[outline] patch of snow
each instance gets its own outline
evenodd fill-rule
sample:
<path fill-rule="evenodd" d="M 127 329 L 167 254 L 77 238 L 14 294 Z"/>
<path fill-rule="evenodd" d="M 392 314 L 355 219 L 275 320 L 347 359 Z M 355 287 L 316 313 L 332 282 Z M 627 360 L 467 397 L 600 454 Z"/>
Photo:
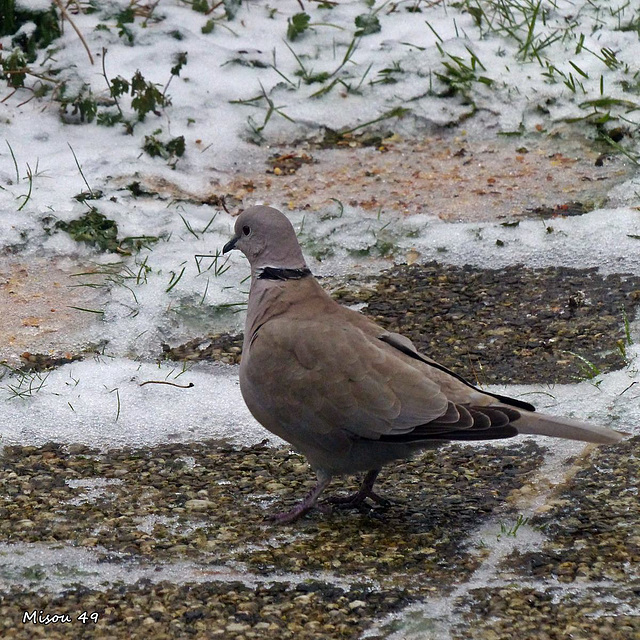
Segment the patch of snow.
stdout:
<path fill-rule="evenodd" d="M 61 593 L 77 584 L 89 589 L 104 590 L 118 584 L 132 585 L 143 579 L 155 583 L 168 581 L 174 584 L 220 582 L 240 582 L 251 587 L 267 583 L 300 584 L 310 579 L 328 581 L 348 589 L 351 585 L 350 581 L 337 579 L 331 575 L 320 572 L 308 576 L 286 573 L 269 575 L 262 577 L 248 572 L 241 566 L 209 564 L 184 561 L 148 563 L 144 561 L 133 561 L 123 554 L 115 553 L 100 547 L 89 549 L 57 545 L 53 546 L 41 543 L 0 543 L 0 592 L 5 592 L 16 586 L 42 589 L 52 593 Z"/>
<path fill-rule="evenodd" d="M 140 447 L 169 442 L 188 442 L 212 439 L 243 445 L 255 444 L 270 436 L 250 415 L 241 397 L 236 368 L 217 365 L 200 365 L 183 373 L 180 367 L 164 364 L 138 363 L 127 358 L 97 358 L 65 365 L 47 374 L 41 387 L 28 397 L 20 398 L 6 388 L 16 380 L 7 376 L 0 382 L 3 411 L 0 417 L 0 445 L 27 444 L 41 445 L 47 442 L 76 443 L 104 448 L 129 446 Z M 191 388 L 180 388 L 165 384 L 140 384 L 148 381 L 170 382 L 180 385 L 194 384 Z M 281 442 L 272 436 L 272 442 Z"/>
<path fill-rule="evenodd" d="M 69 487 L 83 489 L 79 496 L 69 501 L 68 504 L 74 505 L 78 505 L 90 502 L 94 502 L 99 498 L 101 498 L 107 494 L 107 487 L 115 485 L 119 485 L 123 483 L 121 479 L 116 479 L 98 478 L 68 479 L 65 482 Z"/>

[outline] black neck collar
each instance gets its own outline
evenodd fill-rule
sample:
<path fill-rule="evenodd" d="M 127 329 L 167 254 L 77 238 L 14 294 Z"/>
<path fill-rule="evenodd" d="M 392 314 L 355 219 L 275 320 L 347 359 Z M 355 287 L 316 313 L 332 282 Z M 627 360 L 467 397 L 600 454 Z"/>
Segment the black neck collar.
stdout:
<path fill-rule="evenodd" d="M 310 269 L 305 267 L 300 269 L 268 267 L 261 268 L 257 277 L 258 279 L 277 280 L 301 279 L 311 275 Z"/>

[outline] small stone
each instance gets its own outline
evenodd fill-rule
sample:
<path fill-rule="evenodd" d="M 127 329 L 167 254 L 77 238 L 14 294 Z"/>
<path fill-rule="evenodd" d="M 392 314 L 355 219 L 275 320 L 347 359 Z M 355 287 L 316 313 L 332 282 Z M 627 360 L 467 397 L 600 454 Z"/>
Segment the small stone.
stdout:
<path fill-rule="evenodd" d="M 548 504 L 544 504 L 539 507 L 535 510 L 535 513 L 540 514 L 546 513 L 553 510 L 554 506 Z"/>
<path fill-rule="evenodd" d="M 187 510 L 196 511 L 205 511 L 214 507 L 214 503 L 209 500 L 201 499 L 193 499 L 186 501 L 185 506 Z"/>

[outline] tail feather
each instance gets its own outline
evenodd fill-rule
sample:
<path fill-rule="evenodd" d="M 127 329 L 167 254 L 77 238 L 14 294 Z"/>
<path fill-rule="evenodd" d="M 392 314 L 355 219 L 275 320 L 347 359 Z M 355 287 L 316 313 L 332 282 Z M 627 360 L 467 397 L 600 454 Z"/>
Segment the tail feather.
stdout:
<path fill-rule="evenodd" d="M 521 417 L 513 422 L 512 426 L 516 428 L 519 434 L 530 434 L 541 435 L 601 444 L 612 444 L 621 441 L 627 434 L 573 419 L 558 417 L 520 410 Z"/>

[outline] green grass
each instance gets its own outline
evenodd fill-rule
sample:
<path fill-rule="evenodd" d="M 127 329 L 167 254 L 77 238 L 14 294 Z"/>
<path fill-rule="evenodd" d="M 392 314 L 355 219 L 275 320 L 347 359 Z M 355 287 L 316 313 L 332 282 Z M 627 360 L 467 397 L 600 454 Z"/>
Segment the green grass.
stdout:
<path fill-rule="evenodd" d="M 544 531 L 547 525 L 536 525 L 532 524 L 531 519 L 521 514 L 518 514 L 514 523 L 512 524 L 504 523 L 500 522 L 500 533 L 498 533 L 496 537 L 498 541 L 504 537 L 516 538 L 520 530 L 524 527 L 529 527 L 536 531 Z"/>
<path fill-rule="evenodd" d="M 577 361 L 579 372 L 577 379 L 580 381 L 585 380 L 592 381 L 602 374 L 602 370 L 593 362 L 581 355 L 571 351 L 566 351 L 566 353 L 574 357 Z"/>
<path fill-rule="evenodd" d="M 161 240 L 163 236 L 128 236 L 118 239 L 118 227 L 115 221 L 109 219 L 92 206 L 84 215 L 69 222 L 63 221 L 57 221 L 53 228 L 67 232 L 76 242 L 83 242 L 97 248 L 102 251 L 106 251 L 128 255 L 137 252 L 144 248 L 148 248 L 152 244 Z"/>
<path fill-rule="evenodd" d="M 7 393 L 7 400 L 20 399 L 29 399 L 42 390 L 46 385 L 46 380 L 50 374 L 37 371 L 24 371 L 20 369 L 14 368 L 3 362 L 0 362 L 0 381 L 8 374 L 12 376 L 13 380 L 2 387 Z"/>

